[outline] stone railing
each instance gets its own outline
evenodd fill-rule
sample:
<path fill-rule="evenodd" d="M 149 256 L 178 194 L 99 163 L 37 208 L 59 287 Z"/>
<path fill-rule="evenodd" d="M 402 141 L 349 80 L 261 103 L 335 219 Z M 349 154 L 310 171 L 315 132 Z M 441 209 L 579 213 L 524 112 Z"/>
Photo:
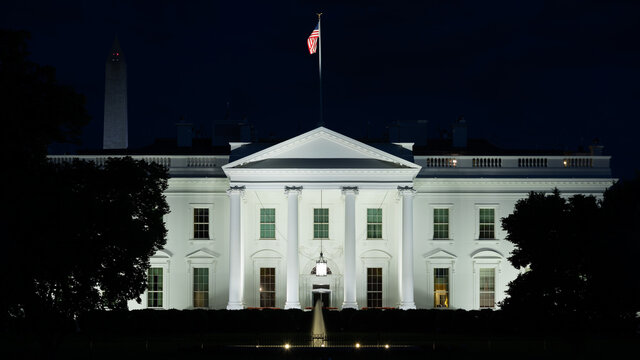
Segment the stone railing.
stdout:
<path fill-rule="evenodd" d="M 169 168 L 170 173 L 174 175 L 182 175 L 197 174 L 217 176 L 223 174 L 221 167 L 228 163 L 228 156 L 204 155 L 168 155 L 164 156 L 160 155 L 127 155 L 136 160 L 144 160 L 148 162 L 153 162 Z M 49 161 L 55 163 L 70 162 L 76 159 L 93 162 L 102 167 L 107 159 L 113 157 L 122 157 L 126 155 L 48 155 Z"/>
<path fill-rule="evenodd" d="M 50 162 L 57 163 L 70 162 L 76 159 L 86 161 L 93 162 L 100 166 L 103 166 L 108 158 L 119 157 L 124 157 L 119 155 L 52 155 L 48 156 Z M 151 162 L 159 164 L 166 167 L 171 167 L 171 157 L 167 156 L 147 156 L 131 155 L 130 157 L 136 160 L 143 160 L 147 162 Z"/>
<path fill-rule="evenodd" d="M 415 155 L 414 162 L 422 167 L 421 174 L 425 176 L 429 175 L 438 176 L 442 175 L 453 176 L 462 174 L 478 176 L 486 175 L 505 176 L 515 175 L 520 176 L 558 176 L 569 175 L 573 176 L 592 175 L 597 176 L 610 174 L 610 156 L 558 156 L 554 155 L 544 156 L 473 156 L 463 155 L 459 156 L 427 155 Z"/>
<path fill-rule="evenodd" d="M 571 168 L 589 168 L 593 167 L 593 159 L 590 157 L 574 157 L 570 158 L 567 158 L 563 159 L 563 163 L 564 167 Z"/>

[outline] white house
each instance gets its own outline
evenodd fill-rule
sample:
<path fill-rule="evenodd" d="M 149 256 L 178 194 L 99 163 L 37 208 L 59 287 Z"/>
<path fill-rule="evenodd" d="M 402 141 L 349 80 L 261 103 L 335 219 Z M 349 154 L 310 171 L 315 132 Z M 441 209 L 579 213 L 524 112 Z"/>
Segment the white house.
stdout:
<path fill-rule="evenodd" d="M 516 202 L 532 191 L 550 192 L 556 187 L 566 196 L 578 193 L 600 196 L 612 183 L 608 156 L 594 154 L 572 155 L 420 155 L 412 153 L 410 143 L 389 144 L 394 152 L 409 156 L 394 155 L 325 128 L 318 128 L 254 153 L 250 143 L 231 143 L 231 155 L 133 155 L 169 166 L 171 176 L 166 194 L 171 211 L 166 217 L 168 236 L 166 248 L 152 256 L 148 288 L 141 305 L 131 301 L 130 308 L 189 308 L 238 309 L 256 307 L 309 308 L 318 297 L 332 308 L 396 307 L 404 309 L 437 307 L 470 309 L 491 308 L 504 297 L 505 286 L 518 275 L 507 259 L 512 248 L 500 226 L 500 219 L 510 214 Z M 100 162 L 110 155 L 50 156 L 55 162 L 78 157 Z M 316 266 L 322 252 L 328 266 L 327 276 L 318 276 Z"/>
<path fill-rule="evenodd" d="M 556 187 L 566 196 L 579 193 L 599 196 L 613 183 L 609 166 L 610 156 L 602 156 L 602 146 L 592 146 L 590 154 L 547 155 L 508 153 L 489 146 L 475 152 L 467 141 L 465 120 L 460 119 L 453 127 L 453 138 L 446 147 L 393 143 L 371 146 L 322 127 L 265 148 L 260 144 L 233 141 L 223 154 L 215 154 L 214 146 L 195 154 L 188 124 L 178 124 L 178 142 L 174 152 L 121 151 L 127 147 L 126 61 L 116 40 L 106 62 L 104 149 L 121 149 L 104 155 L 51 155 L 51 161 L 66 161 L 76 157 L 101 163 L 109 156 L 129 155 L 168 166 L 170 177 L 166 197 L 171 211 L 166 217 L 168 235 L 166 247 L 151 258 L 147 290 L 140 305 L 132 301 L 129 308 L 180 308 L 241 309 L 251 307 L 310 308 L 319 297 L 330 308 L 398 307 L 404 309 L 436 307 L 470 309 L 493 308 L 504 296 L 507 285 L 518 273 L 507 260 L 512 248 L 500 226 L 500 219 L 512 213 L 515 203 L 532 191 L 550 192 Z M 320 276 L 326 263 L 326 275 Z"/>

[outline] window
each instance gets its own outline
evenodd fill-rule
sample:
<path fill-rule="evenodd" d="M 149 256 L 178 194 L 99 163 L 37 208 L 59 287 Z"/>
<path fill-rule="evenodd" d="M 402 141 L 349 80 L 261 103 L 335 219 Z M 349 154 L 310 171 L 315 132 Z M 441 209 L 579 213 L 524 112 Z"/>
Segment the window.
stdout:
<path fill-rule="evenodd" d="M 480 297 L 480 308 L 494 308 L 495 304 L 495 268 L 480 268 L 480 287 L 479 291 Z"/>
<path fill-rule="evenodd" d="M 382 208 L 376 209 L 367 209 L 367 239 L 382 239 Z"/>
<path fill-rule="evenodd" d="M 193 208 L 193 239 L 209 239 L 209 208 Z"/>
<path fill-rule="evenodd" d="M 209 268 L 193 268 L 193 306 L 197 308 L 204 308 L 209 307 Z"/>
<path fill-rule="evenodd" d="M 495 209 L 491 208 L 480 208 L 479 211 L 479 239 L 495 239 Z"/>
<path fill-rule="evenodd" d="M 378 307 L 382 307 L 382 268 L 367 268 L 367 307 L 374 308 Z"/>
<path fill-rule="evenodd" d="M 275 232 L 275 208 L 260 208 L 260 239 L 276 239 Z"/>
<path fill-rule="evenodd" d="M 275 295 L 276 290 L 275 283 L 275 268 L 260 268 L 260 307 L 275 307 Z"/>
<path fill-rule="evenodd" d="M 314 239 L 327 239 L 329 236 L 329 209 L 325 208 L 318 208 L 314 210 Z"/>
<path fill-rule="evenodd" d="M 148 276 L 147 283 L 148 281 L 147 298 L 147 307 L 152 308 L 163 308 L 163 268 L 148 268 Z"/>
<path fill-rule="evenodd" d="M 439 308 L 449 308 L 449 268 L 434 268 L 434 307 Z"/>
<path fill-rule="evenodd" d="M 449 208 L 437 208 L 433 210 L 433 239 L 449 239 Z"/>

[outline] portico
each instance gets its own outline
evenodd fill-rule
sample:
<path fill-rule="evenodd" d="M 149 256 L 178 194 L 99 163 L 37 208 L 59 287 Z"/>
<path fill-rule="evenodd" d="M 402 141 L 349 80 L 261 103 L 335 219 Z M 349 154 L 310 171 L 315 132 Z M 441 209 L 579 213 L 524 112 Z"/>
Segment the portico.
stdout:
<path fill-rule="evenodd" d="M 367 305 L 369 297 L 381 296 L 379 306 L 399 306 L 403 308 L 415 308 L 413 293 L 412 225 L 413 209 L 410 198 L 413 181 L 421 167 L 410 162 L 322 127 L 225 165 L 222 169 L 230 180 L 230 215 L 229 310 L 259 305 L 255 296 L 249 301 L 242 295 L 262 291 L 263 279 L 259 285 L 248 280 L 258 278 L 249 274 L 238 276 L 243 262 L 249 262 L 251 254 L 237 249 L 249 249 L 253 253 L 270 249 L 274 255 L 275 272 L 276 306 L 282 306 L 286 309 L 297 309 L 309 306 L 308 273 L 301 273 L 299 264 L 312 262 L 319 257 L 321 244 L 325 257 L 336 264 L 331 274 L 343 284 L 341 289 L 321 287 L 319 292 L 331 292 L 336 304 L 343 308 L 359 308 Z M 286 225 L 276 221 L 276 241 L 267 241 L 260 236 L 256 239 L 241 230 L 239 223 L 256 222 L 256 214 L 266 208 L 275 210 L 277 218 L 286 219 Z M 396 288 L 387 283 L 377 284 L 381 291 L 372 292 L 368 290 L 371 279 L 367 277 L 368 269 L 383 271 L 386 279 L 398 278 L 402 287 Z M 386 255 L 386 265 L 381 267 L 362 254 L 373 248 L 379 249 Z M 378 216 L 375 223 L 370 223 L 367 214 L 374 209 Z M 239 191 L 244 191 L 244 201 L 240 200 Z M 396 219 L 396 213 L 401 213 L 401 224 Z M 272 203 L 265 205 L 263 198 L 269 198 Z M 369 229 L 373 227 L 378 231 L 373 236 Z M 286 212 L 286 216 L 279 217 L 278 211 Z M 276 291 L 282 287 L 284 296 Z M 253 211 L 238 210 L 237 206 Z M 281 199 L 274 199 L 279 191 Z M 262 271 L 255 265 L 253 271 Z"/>

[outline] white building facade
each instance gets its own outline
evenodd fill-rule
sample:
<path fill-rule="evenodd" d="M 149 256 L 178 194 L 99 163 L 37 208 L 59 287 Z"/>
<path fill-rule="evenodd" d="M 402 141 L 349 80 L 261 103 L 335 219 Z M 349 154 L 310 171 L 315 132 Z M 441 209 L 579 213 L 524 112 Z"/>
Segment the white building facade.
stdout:
<path fill-rule="evenodd" d="M 565 197 L 578 193 L 599 196 L 612 184 L 608 156 L 596 155 L 566 156 L 529 156 L 413 155 L 410 144 L 393 145 L 410 155 L 410 161 L 321 127 L 286 141 L 241 157 L 233 155 L 251 144 L 232 144 L 231 155 L 134 156 L 169 166 L 171 176 L 166 195 L 171 212 L 166 216 L 168 235 L 166 247 L 151 258 L 148 290 L 142 297 L 142 304 L 131 302 L 129 308 L 189 309 L 310 308 L 318 298 L 331 308 L 427 308 L 477 309 L 492 308 L 504 298 L 507 284 L 519 274 L 507 260 L 512 249 L 499 220 L 513 212 L 515 203 L 532 191 L 550 192 L 557 187 Z M 318 277 L 316 265 L 321 253 L 328 264 L 328 275 Z M 102 162 L 108 156 L 72 156 Z M 71 156 L 50 156 L 55 161 L 65 161 Z"/>

